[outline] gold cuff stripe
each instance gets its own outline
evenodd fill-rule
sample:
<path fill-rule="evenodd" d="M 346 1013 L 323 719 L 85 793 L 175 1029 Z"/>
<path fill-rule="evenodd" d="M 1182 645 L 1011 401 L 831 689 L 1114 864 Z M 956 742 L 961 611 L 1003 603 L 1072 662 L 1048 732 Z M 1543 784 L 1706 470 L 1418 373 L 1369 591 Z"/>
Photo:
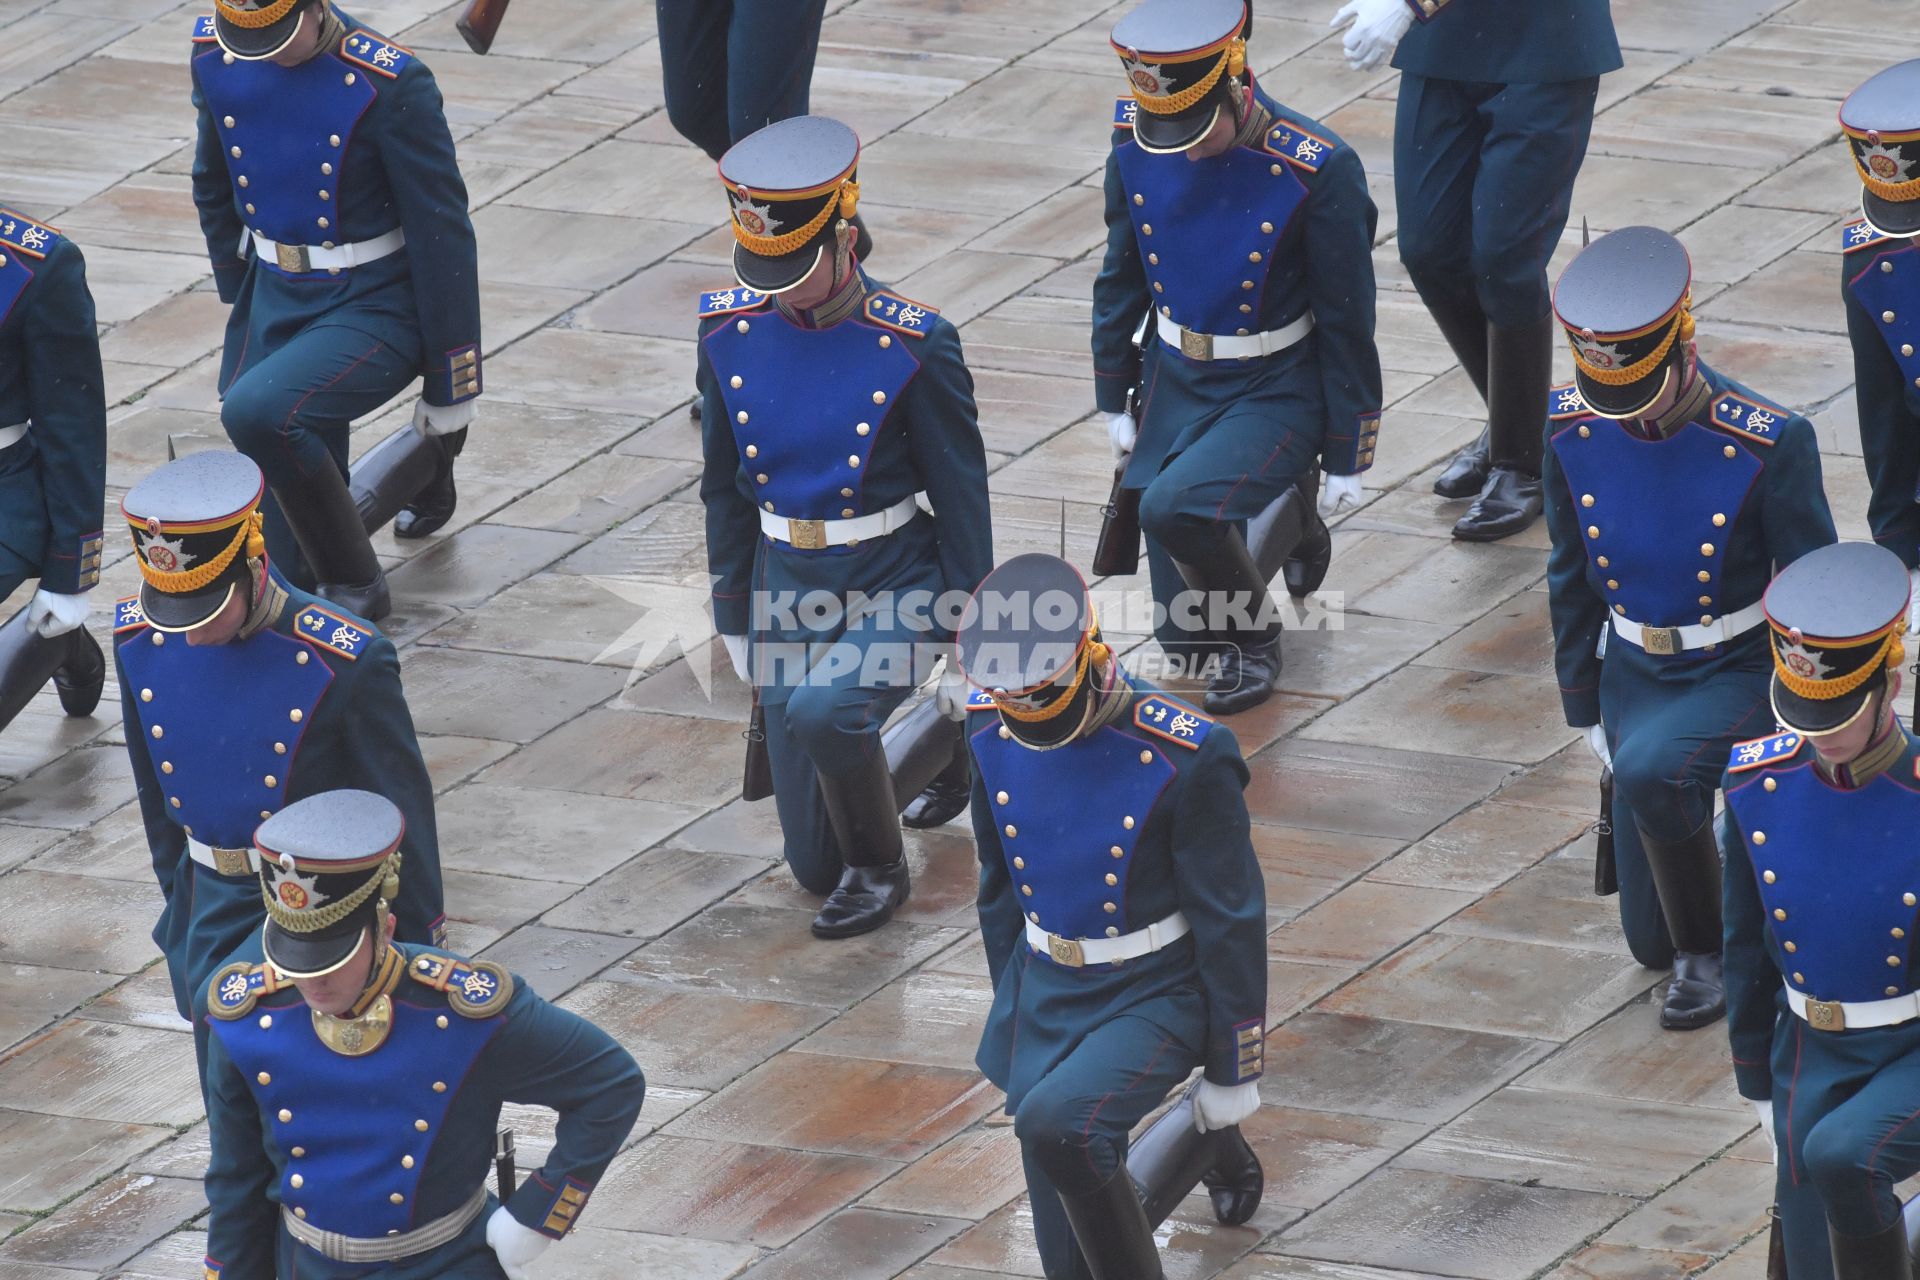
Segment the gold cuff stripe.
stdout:
<path fill-rule="evenodd" d="M 274 0 L 262 8 L 251 10 L 239 9 L 221 0 L 217 0 L 217 9 L 221 18 L 232 25 L 245 29 L 259 29 L 269 26 L 285 17 L 300 0 Z"/>

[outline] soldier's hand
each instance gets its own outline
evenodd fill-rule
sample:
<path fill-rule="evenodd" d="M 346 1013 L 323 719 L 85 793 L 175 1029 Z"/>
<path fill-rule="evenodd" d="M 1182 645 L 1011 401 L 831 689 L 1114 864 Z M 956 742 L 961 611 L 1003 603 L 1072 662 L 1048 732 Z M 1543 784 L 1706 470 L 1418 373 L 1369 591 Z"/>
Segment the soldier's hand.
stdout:
<path fill-rule="evenodd" d="M 967 713 L 968 687 L 966 679 L 949 657 L 935 691 L 936 707 L 945 718 L 956 722 L 964 722 Z"/>
<path fill-rule="evenodd" d="M 508 1280 L 530 1280 L 526 1266 L 537 1258 L 553 1242 L 550 1238 L 523 1225 L 509 1213 L 505 1206 L 499 1206 L 489 1218 L 486 1230 L 486 1242 L 495 1253 Z"/>
<path fill-rule="evenodd" d="M 416 403 L 413 418 L 414 428 L 425 436 L 438 436 L 450 434 L 469 426 L 475 417 L 477 400 L 469 400 L 450 406 L 430 406 L 424 399 Z"/>
<path fill-rule="evenodd" d="M 70 632 L 83 624 L 89 612 L 89 592 L 85 591 L 73 594 L 58 594 L 40 588 L 33 597 L 28 608 L 28 627 L 41 637 L 50 639 Z"/>
<path fill-rule="evenodd" d="M 1318 501 L 1318 510 L 1322 518 L 1329 518 L 1345 511 L 1356 509 L 1364 499 L 1362 484 L 1359 475 L 1329 475 L 1324 478 Z"/>
<path fill-rule="evenodd" d="M 1584 731 L 1587 744 L 1605 769 L 1612 769 L 1610 751 L 1604 727 L 1597 724 L 1587 727 Z"/>
<path fill-rule="evenodd" d="M 725 647 L 737 678 L 744 684 L 750 684 L 748 662 L 748 648 L 746 636 L 722 634 L 721 638 Z"/>
<path fill-rule="evenodd" d="M 1774 1128 L 1772 1103 L 1770 1099 L 1750 1099 L 1749 1101 L 1759 1119 L 1760 1129 L 1767 1139 L 1775 1164 L 1778 1163 L 1777 1143 Z"/>
<path fill-rule="evenodd" d="M 1362 71 L 1371 69 L 1389 57 L 1412 23 L 1414 13 L 1405 0 L 1350 0 L 1335 13 L 1329 25 L 1334 29 L 1349 27 L 1342 43 L 1351 70 Z"/>
<path fill-rule="evenodd" d="M 1260 1104 L 1257 1080 L 1231 1086 L 1217 1085 L 1203 1079 L 1195 1091 L 1193 1114 L 1196 1129 L 1202 1133 L 1236 1126 L 1257 1111 Z"/>
<path fill-rule="evenodd" d="M 1130 454 L 1137 438 L 1137 425 L 1132 414 L 1122 412 L 1106 414 L 1106 419 L 1109 441 L 1116 463 Z"/>

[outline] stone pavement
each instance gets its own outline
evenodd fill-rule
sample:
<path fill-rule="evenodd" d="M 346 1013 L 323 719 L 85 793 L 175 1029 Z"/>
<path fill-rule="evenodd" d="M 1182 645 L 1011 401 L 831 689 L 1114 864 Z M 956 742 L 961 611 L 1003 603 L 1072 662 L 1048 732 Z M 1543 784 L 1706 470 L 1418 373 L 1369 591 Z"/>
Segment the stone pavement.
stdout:
<path fill-rule="evenodd" d="M 1036 1277 L 1013 1137 L 970 1057 L 989 994 L 972 913 L 973 852 L 963 824 L 910 838 L 917 892 L 903 919 L 873 937 L 828 946 L 806 936 L 809 905 L 780 865 L 772 808 L 736 800 L 746 695 L 728 676 L 703 693 L 705 580 L 691 399 L 693 290 L 726 285 L 724 209 L 709 163 L 666 124 L 650 5 L 526 0 L 485 61 L 467 54 L 438 0 L 375 0 L 354 11 L 426 57 L 443 83 L 481 234 L 490 389 L 461 470 L 460 520 L 422 548 L 379 542 L 390 561 L 406 683 L 437 787 L 454 945 L 503 961 L 628 1044 L 653 1085 L 639 1131 L 542 1277 Z M 1483 548 L 1447 540 L 1458 507 L 1430 496 L 1435 464 L 1474 433 L 1476 401 L 1397 267 L 1390 165 L 1393 73 L 1348 73 L 1324 27 L 1335 0 L 1260 0 L 1251 60 L 1277 98 L 1323 119 L 1362 152 L 1380 205 L 1380 334 L 1390 400 L 1365 508 L 1344 520 L 1328 589 L 1345 596 L 1345 629 L 1293 636 L 1281 698 L 1239 719 L 1273 922 L 1267 1104 L 1248 1128 L 1268 1170 L 1267 1200 L 1251 1227 L 1219 1230 L 1197 1198 L 1162 1232 L 1169 1277 L 1275 1280 L 1759 1277 L 1768 1152 L 1730 1083 L 1723 1034 L 1664 1035 L 1607 903 L 1589 894 L 1595 765 L 1558 718 L 1543 591 L 1545 531 Z M 858 127 L 877 272 L 958 322 L 977 378 L 1001 556 L 1057 546 L 1087 561 L 1109 472 L 1102 430 L 1089 422 L 1088 294 L 1102 237 L 1099 178 L 1117 69 L 1105 43 L 1111 0 L 833 0 L 814 102 Z M 45 695 L 0 741 L 0 1280 L 197 1275 L 205 1131 L 190 1052 L 147 933 L 158 908 L 110 692 L 100 719 L 67 722 Z M 1920 52 L 1900 0 L 1614 0 L 1627 68 L 1608 77 L 1574 211 L 1597 232 L 1640 221 L 1679 231 L 1693 255 L 1701 344 L 1710 361 L 1814 416 L 1843 537 L 1866 536 L 1835 230 L 1856 197 L 1833 117 L 1838 98 L 1875 68 Z M 188 191 L 187 38 L 195 9 L 164 0 L 0 0 L 0 197 L 64 227 L 88 253 L 113 408 L 108 504 L 177 446 L 223 445 L 212 384 L 221 321 Z M 124 525 L 110 518 L 104 600 L 135 587 Z M 404 404 L 357 433 L 360 448 L 401 421 Z M 521 1145 L 539 1159 L 541 1117 L 525 1115 Z"/>

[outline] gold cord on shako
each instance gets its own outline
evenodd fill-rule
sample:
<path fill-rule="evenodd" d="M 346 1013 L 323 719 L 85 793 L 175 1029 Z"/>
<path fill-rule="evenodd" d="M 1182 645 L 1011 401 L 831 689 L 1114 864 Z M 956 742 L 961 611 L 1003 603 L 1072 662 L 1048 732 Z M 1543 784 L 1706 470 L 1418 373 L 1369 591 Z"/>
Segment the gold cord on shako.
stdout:
<path fill-rule="evenodd" d="M 1097 639 L 1098 623 L 1089 606 L 1089 626 L 1080 645 L 1073 678 L 1064 687 L 1060 695 L 1042 706 L 1032 707 L 1016 704 L 998 692 L 988 691 L 999 711 L 1009 718 L 1022 723 L 1042 723 L 1062 715 L 1093 668 L 1106 665 L 1111 655 L 1110 647 Z"/>

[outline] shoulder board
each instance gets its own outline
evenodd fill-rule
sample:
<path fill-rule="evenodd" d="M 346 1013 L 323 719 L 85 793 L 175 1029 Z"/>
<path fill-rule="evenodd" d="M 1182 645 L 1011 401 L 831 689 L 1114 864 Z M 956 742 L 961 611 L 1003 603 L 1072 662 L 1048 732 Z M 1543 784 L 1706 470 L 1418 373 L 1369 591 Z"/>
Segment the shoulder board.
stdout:
<path fill-rule="evenodd" d="M 1892 238 L 1882 234 L 1866 223 L 1864 219 L 1856 219 L 1844 224 L 1842 228 L 1842 245 L 1844 253 L 1851 253 Z"/>
<path fill-rule="evenodd" d="M 340 50 L 341 56 L 350 62 L 390 79 L 397 78 L 415 58 L 410 51 L 386 41 L 384 37 L 366 29 L 350 32 L 343 40 Z"/>
<path fill-rule="evenodd" d="M 876 291 L 870 296 L 865 309 L 866 318 L 872 322 L 901 333 L 916 337 L 926 337 L 931 331 L 938 310 L 886 291 Z"/>
<path fill-rule="evenodd" d="M 53 227 L 40 223 L 7 209 L 0 208 L 0 244 L 37 259 L 44 258 L 60 238 L 60 233 Z"/>
<path fill-rule="evenodd" d="M 1549 417 L 1556 421 L 1591 415 L 1590 411 L 1574 382 L 1551 388 Z"/>
<path fill-rule="evenodd" d="M 260 997 L 272 994 L 289 986 L 269 964 L 236 962 L 218 971 L 208 983 L 208 1011 L 210 1016 L 223 1020 L 235 1020 L 251 1012 Z"/>
<path fill-rule="evenodd" d="M 1211 730 L 1212 718 L 1174 699 L 1156 693 L 1137 698 L 1133 719 L 1135 726 L 1158 737 L 1196 749 Z"/>
<path fill-rule="evenodd" d="M 1333 144 L 1290 121 L 1276 117 L 1265 141 L 1266 149 L 1288 160 L 1298 167 L 1309 172 L 1317 172 L 1328 154 L 1334 149 Z"/>
<path fill-rule="evenodd" d="M 490 961 L 476 961 L 429 953 L 417 956 L 409 966 L 408 972 L 416 982 L 446 995 L 452 1008 L 463 1016 L 477 1018 L 492 1016 L 504 1010 L 514 993 L 514 979 L 506 969 Z"/>
<path fill-rule="evenodd" d="M 1722 391 L 1714 399 L 1712 414 L 1716 425 L 1752 440 L 1769 445 L 1776 443 L 1780 423 L 1791 416 L 1790 412 L 1778 406 L 1764 403 L 1731 391 Z"/>
<path fill-rule="evenodd" d="M 117 634 L 147 626 L 147 619 L 136 595 L 120 599 L 116 602 L 113 623 L 113 633 Z"/>
<path fill-rule="evenodd" d="M 737 287 L 718 291 L 701 293 L 699 311 L 702 316 L 726 314 L 757 308 L 768 300 L 769 295 L 742 287 Z"/>
<path fill-rule="evenodd" d="M 994 709 L 996 705 L 992 697 L 982 690 L 975 689 L 971 691 L 966 706 L 967 712 L 974 712 L 990 710 Z"/>
<path fill-rule="evenodd" d="M 192 41 L 197 44 L 212 43 L 217 40 L 215 18 L 211 15 L 202 15 L 195 18 Z"/>
<path fill-rule="evenodd" d="M 1796 754 L 1804 740 L 1803 736 L 1794 732 L 1785 732 L 1737 744 L 1731 753 L 1728 772 L 1739 772 L 1775 763 Z"/>
<path fill-rule="evenodd" d="M 373 629 L 320 606 L 311 604 L 302 608 L 296 620 L 296 631 L 303 640 L 352 660 L 361 655 L 377 633 Z"/>
<path fill-rule="evenodd" d="M 1113 124 L 1115 128 L 1133 129 L 1138 109 L 1138 101 L 1129 94 L 1116 99 Z"/>

